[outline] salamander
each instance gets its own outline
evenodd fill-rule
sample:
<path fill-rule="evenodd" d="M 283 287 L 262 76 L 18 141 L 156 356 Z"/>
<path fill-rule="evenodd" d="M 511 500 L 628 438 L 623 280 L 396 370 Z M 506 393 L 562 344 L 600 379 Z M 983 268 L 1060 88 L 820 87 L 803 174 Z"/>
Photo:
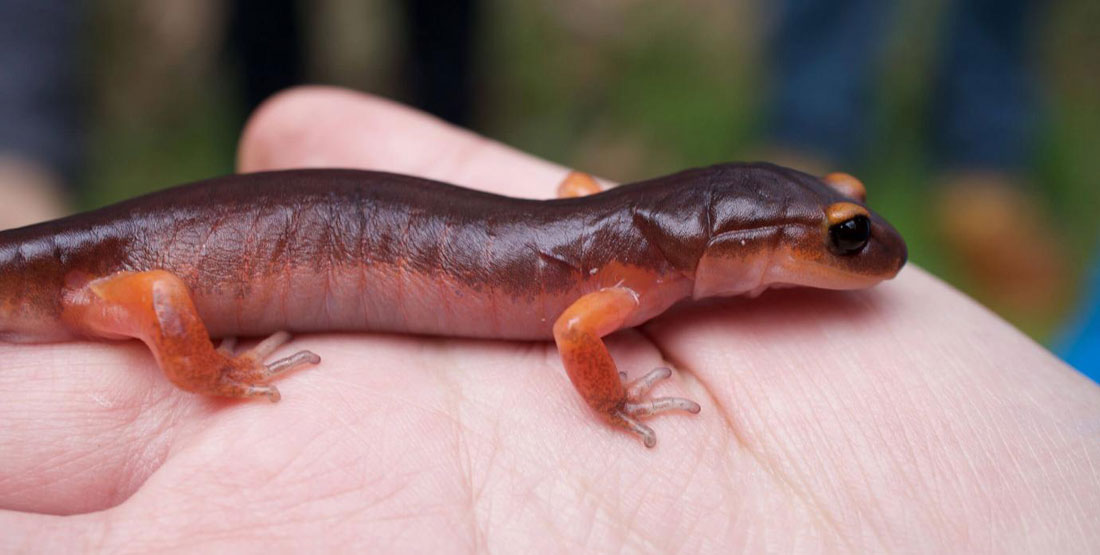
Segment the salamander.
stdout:
<path fill-rule="evenodd" d="M 363 170 L 309 169 L 230 175 L 164 190 L 86 213 L 0 233 L 0 341 L 51 342 L 81 339 L 137 339 L 145 343 L 169 380 L 183 390 L 214 396 L 281 399 L 272 379 L 290 369 L 321 362 L 316 354 L 305 350 L 267 363 L 268 357 L 295 333 L 327 331 L 373 331 L 555 342 L 568 377 L 583 400 L 608 421 L 634 433 L 650 448 L 657 438 L 643 419 L 670 410 L 699 413 L 700 405 L 683 398 L 648 398 L 649 389 L 672 372 L 662 367 L 626 384 L 601 338 L 617 330 L 642 324 L 683 300 L 758 293 L 773 286 L 861 289 L 897 275 L 908 254 L 899 232 L 865 205 L 865 188 L 855 177 L 837 172 L 821 178 L 771 164 L 726 163 L 603 190 L 590 176 L 572 172 L 559 188 L 559 199 L 533 200 L 496 195 L 410 176 Z M 268 336 L 251 349 L 236 351 L 235 336 Z M 226 338 L 216 348 L 211 338 Z"/>

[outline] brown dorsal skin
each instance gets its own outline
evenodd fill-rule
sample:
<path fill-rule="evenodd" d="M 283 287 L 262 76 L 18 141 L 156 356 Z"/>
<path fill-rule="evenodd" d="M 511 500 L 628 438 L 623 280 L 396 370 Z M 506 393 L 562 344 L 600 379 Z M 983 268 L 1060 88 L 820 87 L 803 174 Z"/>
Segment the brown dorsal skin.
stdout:
<path fill-rule="evenodd" d="M 67 293 L 91 280 L 121 272 L 164 270 L 179 277 L 191 291 L 199 313 L 213 335 L 258 335 L 279 331 L 371 330 L 522 339 L 550 338 L 554 319 L 581 295 L 623 283 L 643 296 L 643 309 L 624 325 L 638 325 L 685 297 L 749 293 L 777 283 L 838 288 L 861 287 L 893 276 L 905 261 L 904 242 L 886 222 L 872 213 L 872 241 L 858 257 L 833 260 L 824 244 L 823 212 L 829 204 L 851 200 L 810 175 L 768 164 L 722 164 L 622 186 L 586 197 L 546 200 L 510 198 L 403 175 L 358 170 L 314 169 L 231 175 L 177 187 L 52 222 L 0 232 L 0 339 L 15 341 L 56 341 L 82 333 L 60 322 Z M 801 274 L 787 259 L 815 265 Z M 700 288 L 704 267 L 708 286 Z"/>

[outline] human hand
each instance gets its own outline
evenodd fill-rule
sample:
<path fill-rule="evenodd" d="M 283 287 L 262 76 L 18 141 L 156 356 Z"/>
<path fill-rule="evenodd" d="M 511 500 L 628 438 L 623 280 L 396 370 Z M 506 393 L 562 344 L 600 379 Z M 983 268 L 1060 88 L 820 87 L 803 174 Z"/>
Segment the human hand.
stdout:
<path fill-rule="evenodd" d="M 650 421 L 660 441 L 654 450 L 600 420 L 571 389 L 552 343 L 525 343 L 371 334 L 325 334 L 298 337 L 287 349 L 311 349 L 324 361 L 277 382 L 285 397 L 277 404 L 204 398 L 178 391 L 161 376 L 146 348 L 135 342 L 0 347 L 0 508 L 0 550 L 149 550 L 272 546 L 283 550 L 442 551 L 977 551 L 1089 551 L 1100 546 L 1094 523 L 1100 520 L 1100 389 L 978 305 L 910 264 L 895 280 L 858 293 L 788 290 L 682 308 L 607 341 L 621 369 L 635 376 L 669 361 L 678 371 L 657 393 L 693 398 L 704 406 L 701 415 L 667 414 Z M 339 90 L 310 88 L 285 93 L 260 108 L 241 141 L 242 171 L 307 166 L 361 167 L 414 174 L 515 196 L 550 197 L 565 170 L 389 102 Z"/>
<path fill-rule="evenodd" d="M 11 154 L 0 151 L 0 200 L 0 230 L 20 227 L 64 216 L 70 208 L 61 187 L 60 178 L 44 166 Z"/>

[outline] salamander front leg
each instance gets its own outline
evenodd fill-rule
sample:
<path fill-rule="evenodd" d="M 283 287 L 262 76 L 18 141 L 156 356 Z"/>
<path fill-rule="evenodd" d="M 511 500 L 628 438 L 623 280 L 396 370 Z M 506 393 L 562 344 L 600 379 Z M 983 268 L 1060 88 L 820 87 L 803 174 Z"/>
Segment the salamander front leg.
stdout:
<path fill-rule="evenodd" d="M 559 185 L 557 191 L 558 198 L 569 198 L 585 196 L 601 192 L 602 189 L 598 182 L 590 175 L 586 173 L 575 171 L 571 171 Z"/>
<path fill-rule="evenodd" d="M 156 270 L 145 272 L 125 272 L 90 281 L 67 292 L 63 320 L 74 329 L 93 335 L 112 338 L 133 337 L 145 342 L 170 381 L 181 389 L 202 394 L 229 397 L 268 397 L 272 402 L 280 400 L 279 390 L 266 382 L 290 369 L 307 364 L 318 364 L 321 358 L 309 351 L 301 351 L 290 356 L 265 364 L 264 360 L 276 349 L 291 338 L 286 332 L 276 333 L 250 349 L 234 355 L 235 338 L 226 338 L 216 350 L 194 305 L 189 289 L 179 278 L 169 272 Z"/>
<path fill-rule="evenodd" d="M 637 295 L 630 288 L 614 287 L 587 294 L 576 301 L 556 320 L 553 332 L 564 366 L 575 388 L 589 406 L 606 417 L 610 422 L 628 429 L 639 436 L 647 448 L 656 445 L 655 432 L 639 420 L 662 412 L 676 409 L 698 414 L 700 410 L 699 404 L 686 399 L 669 397 L 646 400 L 646 396 L 655 383 L 670 376 L 672 372 L 667 368 L 658 368 L 624 387 L 614 362 L 601 338 L 620 328 L 639 306 Z"/>

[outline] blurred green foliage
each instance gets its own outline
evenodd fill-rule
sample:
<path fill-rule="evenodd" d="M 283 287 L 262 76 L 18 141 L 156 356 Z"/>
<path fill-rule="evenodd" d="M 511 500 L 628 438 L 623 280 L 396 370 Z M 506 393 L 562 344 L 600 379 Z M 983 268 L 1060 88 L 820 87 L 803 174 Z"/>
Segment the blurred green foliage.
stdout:
<path fill-rule="evenodd" d="M 768 87 L 762 41 L 767 25 L 757 3 L 705 0 L 683 3 L 581 0 L 517 2 L 487 0 L 481 26 L 478 131 L 523 150 L 618 181 L 627 181 L 720 161 L 755 158 L 763 151 L 763 117 Z M 232 171 L 236 138 L 243 119 L 234 91 L 234 69 L 217 57 L 206 71 L 148 62 L 152 76 L 116 70 L 133 59 L 134 43 L 117 38 L 141 22 L 127 21 L 127 2 L 103 3 L 96 9 L 96 30 L 89 38 L 89 61 L 96 91 L 86 205 L 96 206 L 150 190 Z M 1080 269 L 1097 244 L 1100 208 L 1100 155 L 1100 80 L 1095 54 L 1100 51 L 1100 3 L 1090 0 L 1064 0 L 1047 4 L 1034 59 L 1046 92 L 1044 120 L 1031 181 L 1046 197 Z M 869 186 L 872 204 L 901 230 L 910 244 L 912 261 L 955 283 L 960 279 L 928 226 L 928 189 L 938 176 L 927 155 L 924 138 L 930 66 L 936 49 L 937 2 L 902 1 L 897 28 L 884 51 L 872 150 L 862 168 L 838 168 L 858 175 Z M 1053 308 L 1051 314 L 1013 320 L 1039 338 L 1047 338 L 1061 313 Z M 379 7 L 373 12 L 398 26 L 391 10 Z M 316 4 L 339 10 L 340 1 Z M 398 83 L 379 87 L 385 91 L 402 89 Z M 393 47 L 380 49 L 380 56 L 392 56 Z"/>

